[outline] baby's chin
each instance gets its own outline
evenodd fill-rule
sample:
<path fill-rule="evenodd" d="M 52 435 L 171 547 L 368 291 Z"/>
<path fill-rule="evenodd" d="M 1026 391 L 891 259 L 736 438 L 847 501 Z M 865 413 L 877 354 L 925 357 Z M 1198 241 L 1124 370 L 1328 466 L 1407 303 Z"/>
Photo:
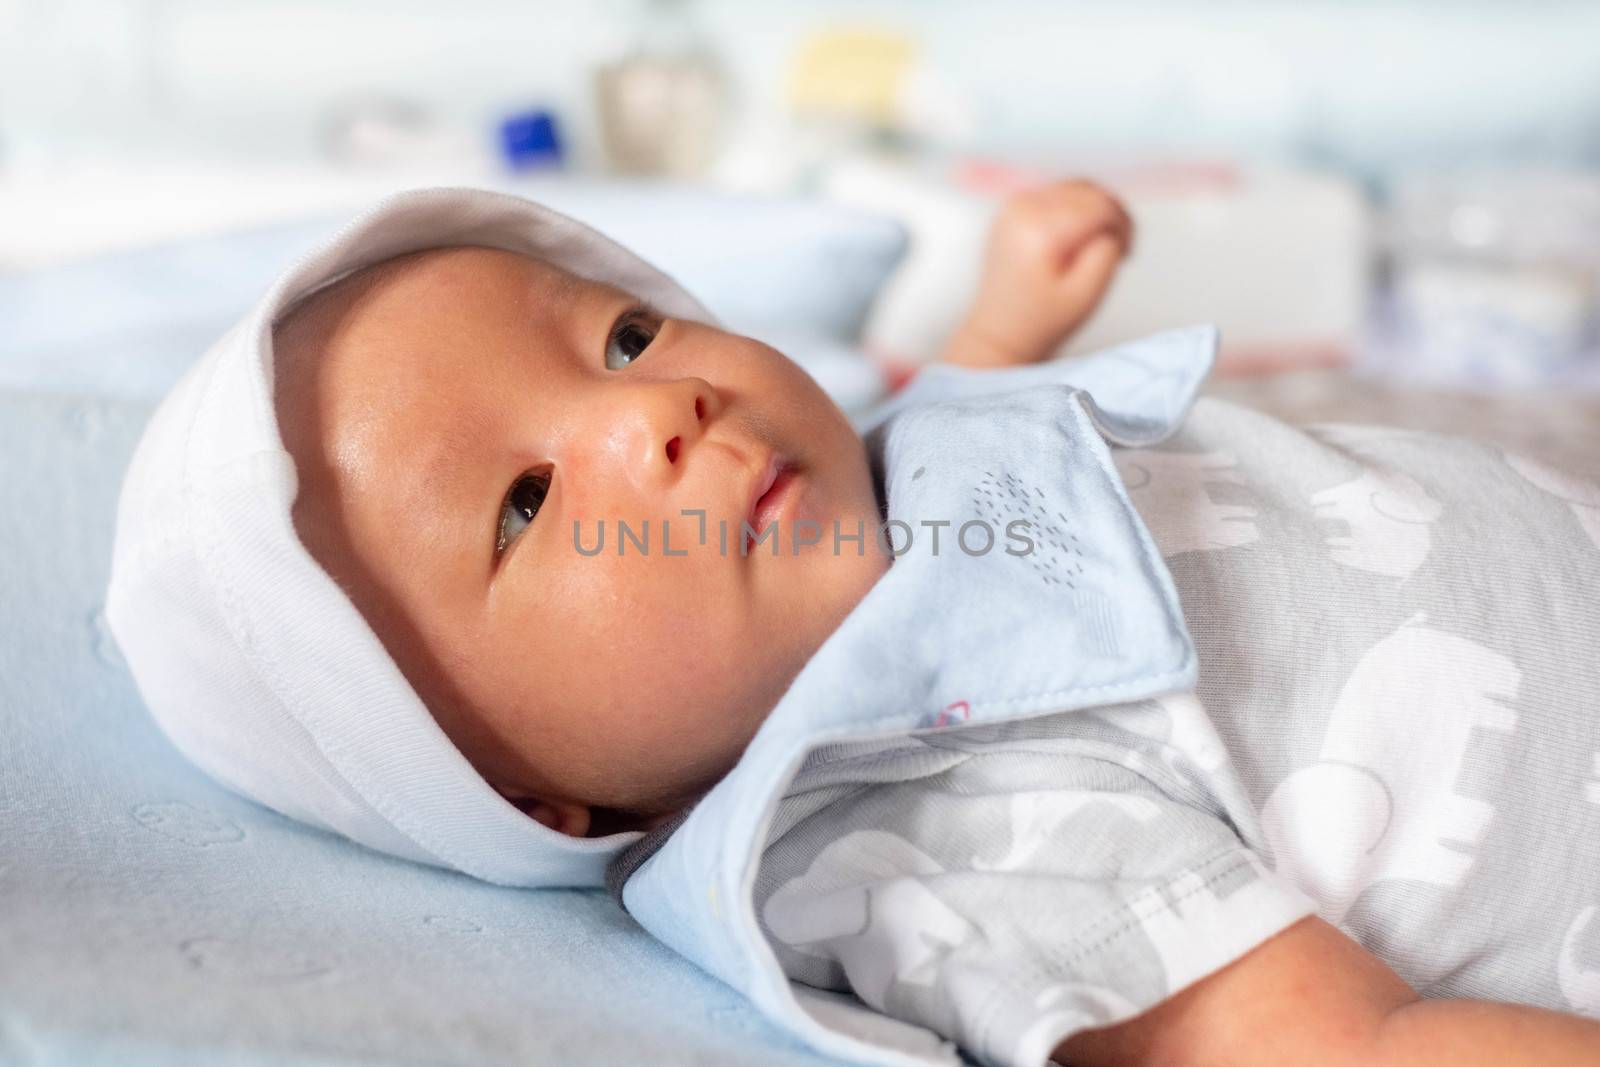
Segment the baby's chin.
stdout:
<path fill-rule="evenodd" d="M 650 746 L 656 754 L 612 762 L 614 777 L 609 790 L 597 791 L 610 794 L 600 805 L 642 819 L 669 816 L 692 806 L 735 769 L 747 748 L 771 714 L 788 685 L 787 680 L 768 698 L 748 706 L 761 709 L 757 713 L 726 711 L 706 722 L 677 731 L 671 739 L 659 739 Z"/>
<path fill-rule="evenodd" d="M 704 694 L 705 700 L 673 709 L 643 708 L 627 720 L 639 724 L 666 723 L 666 727 L 645 727 L 628 738 L 594 738 L 597 759 L 582 761 L 588 766 L 593 823 L 621 826 L 626 829 L 650 828 L 690 807 L 731 773 L 800 673 L 888 569 L 888 557 L 868 552 L 864 559 L 814 580 L 808 601 L 813 625 L 803 627 L 788 623 L 764 639 L 751 639 L 749 658 L 725 659 L 712 666 L 703 657 L 692 661 L 665 692 Z M 714 671 L 713 675 L 694 674 L 690 667 Z M 815 596 L 819 589 L 828 589 L 827 596 Z"/>

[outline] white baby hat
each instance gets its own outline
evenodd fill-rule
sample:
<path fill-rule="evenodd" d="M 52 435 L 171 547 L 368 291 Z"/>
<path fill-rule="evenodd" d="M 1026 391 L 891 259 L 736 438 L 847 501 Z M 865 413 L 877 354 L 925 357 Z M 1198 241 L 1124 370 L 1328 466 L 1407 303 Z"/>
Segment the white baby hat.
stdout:
<path fill-rule="evenodd" d="M 472 189 L 440 188 L 402 192 L 380 201 L 280 275 L 262 299 L 184 375 L 156 409 L 134 453 L 120 495 L 105 615 L 146 704 L 177 749 L 224 786 L 295 819 L 334 831 L 371 848 L 505 885 L 601 885 L 606 862 L 639 834 L 580 840 L 550 831 L 495 793 L 443 733 L 365 619 L 299 540 L 290 517 L 298 480 L 275 417 L 272 324 L 299 298 L 359 268 L 420 249 L 452 245 L 488 246 L 535 256 L 580 276 L 609 283 L 648 301 L 670 316 L 712 323 L 712 315 L 670 278 L 606 237 L 562 214 L 515 196 Z"/>

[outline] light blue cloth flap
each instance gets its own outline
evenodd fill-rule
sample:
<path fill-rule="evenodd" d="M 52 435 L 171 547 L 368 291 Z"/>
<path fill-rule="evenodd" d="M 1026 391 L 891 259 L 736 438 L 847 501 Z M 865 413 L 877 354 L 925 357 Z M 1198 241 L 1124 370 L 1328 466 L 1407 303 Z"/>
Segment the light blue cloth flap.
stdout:
<path fill-rule="evenodd" d="M 226 791 L 184 760 L 151 721 L 106 629 L 102 613 L 117 487 L 150 404 L 110 398 L 0 391 L 0 1064 L 33 1067 L 214 1067 L 374 1065 L 722 1065 L 824 1067 L 828 1062 L 764 1020 L 741 997 L 648 937 L 601 891 L 536 891 L 505 888 L 379 854 L 286 818 Z"/>
<path fill-rule="evenodd" d="M 1112 463 L 1106 439 L 1152 444 L 1177 430 L 1215 356 L 1214 329 L 1178 330 L 1082 359 L 1011 371 L 972 372 L 930 367 L 861 427 L 887 504 L 887 536 L 901 555 L 801 672 L 737 764 L 625 884 L 625 907 L 652 933 L 749 997 L 768 1015 L 823 1051 L 877 1064 L 947 1062 L 910 1041 L 853 1037 L 802 1008 L 761 936 L 749 897 L 771 812 L 806 753 L 821 742 L 996 721 L 1126 701 L 1193 688 L 1197 661 L 1170 576 Z"/>
<path fill-rule="evenodd" d="M 1039 386 L 1064 385 L 1085 391 L 1089 410 L 1107 441 L 1128 446 L 1144 446 L 1160 441 L 1175 430 L 1214 363 L 1219 334 L 1214 326 L 1202 325 L 1161 332 L 1086 356 L 996 371 L 971 369 L 936 363 L 923 367 L 908 386 L 885 402 L 855 417 L 853 421 L 858 432 L 866 434 L 906 407 L 948 398 L 985 396 Z"/>

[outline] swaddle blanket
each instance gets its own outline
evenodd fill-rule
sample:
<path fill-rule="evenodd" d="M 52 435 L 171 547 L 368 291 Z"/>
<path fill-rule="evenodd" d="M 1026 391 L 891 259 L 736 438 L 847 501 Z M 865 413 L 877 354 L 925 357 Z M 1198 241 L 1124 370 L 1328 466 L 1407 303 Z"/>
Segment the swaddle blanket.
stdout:
<path fill-rule="evenodd" d="M 1600 576 L 1600 486 L 1489 446 L 1440 435 L 1329 423 L 1300 430 L 1247 409 L 1203 398 L 1163 447 L 1115 453 L 1127 487 L 1171 566 L 1200 658 L 1198 691 L 970 729 L 823 746 L 808 757 L 774 816 L 755 889 L 757 913 L 787 975 L 806 987 L 852 994 L 889 1016 L 954 1040 L 987 1064 L 1038 1065 L 1066 1035 L 1137 1015 L 1313 910 L 1360 941 L 1426 996 L 1476 996 L 1600 1016 Z"/>
<path fill-rule="evenodd" d="M 823 743 L 1016 719 L 1188 691 L 1195 682 L 1195 658 L 1169 574 L 1124 489 L 1106 442 L 1142 447 L 1176 430 L 1214 358 L 1215 330 L 1201 328 L 1171 332 L 1079 360 L 1000 373 L 933 366 L 860 424 L 887 509 L 884 538 L 899 554 L 886 573 L 805 666 L 735 766 L 672 830 L 652 835 L 613 864 L 611 879 L 628 911 L 657 937 L 747 995 L 763 1011 L 821 1050 L 860 1062 L 897 1063 L 953 1062 L 951 1046 L 926 1030 L 900 1024 L 847 1000 L 821 1000 L 790 984 L 760 931 L 751 892 L 767 830 L 785 786 L 809 751 Z"/>

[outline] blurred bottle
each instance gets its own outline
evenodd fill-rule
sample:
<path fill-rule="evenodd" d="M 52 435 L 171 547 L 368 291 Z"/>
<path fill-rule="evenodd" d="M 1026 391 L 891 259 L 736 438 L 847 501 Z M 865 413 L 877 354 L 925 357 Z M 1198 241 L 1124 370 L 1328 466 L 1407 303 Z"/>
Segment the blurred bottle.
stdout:
<path fill-rule="evenodd" d="M 602 144 L 610 168 L 622 174 L 679 178 L 699 177 L 707 171 L 719 147 L 728 108 L 727 82 L 708 42 L 693 22 L 683 0 L 647 0 L 641 6 L 632 42 L 618 59 L 602 64 L 595 72 L 595 88 Z"/>

